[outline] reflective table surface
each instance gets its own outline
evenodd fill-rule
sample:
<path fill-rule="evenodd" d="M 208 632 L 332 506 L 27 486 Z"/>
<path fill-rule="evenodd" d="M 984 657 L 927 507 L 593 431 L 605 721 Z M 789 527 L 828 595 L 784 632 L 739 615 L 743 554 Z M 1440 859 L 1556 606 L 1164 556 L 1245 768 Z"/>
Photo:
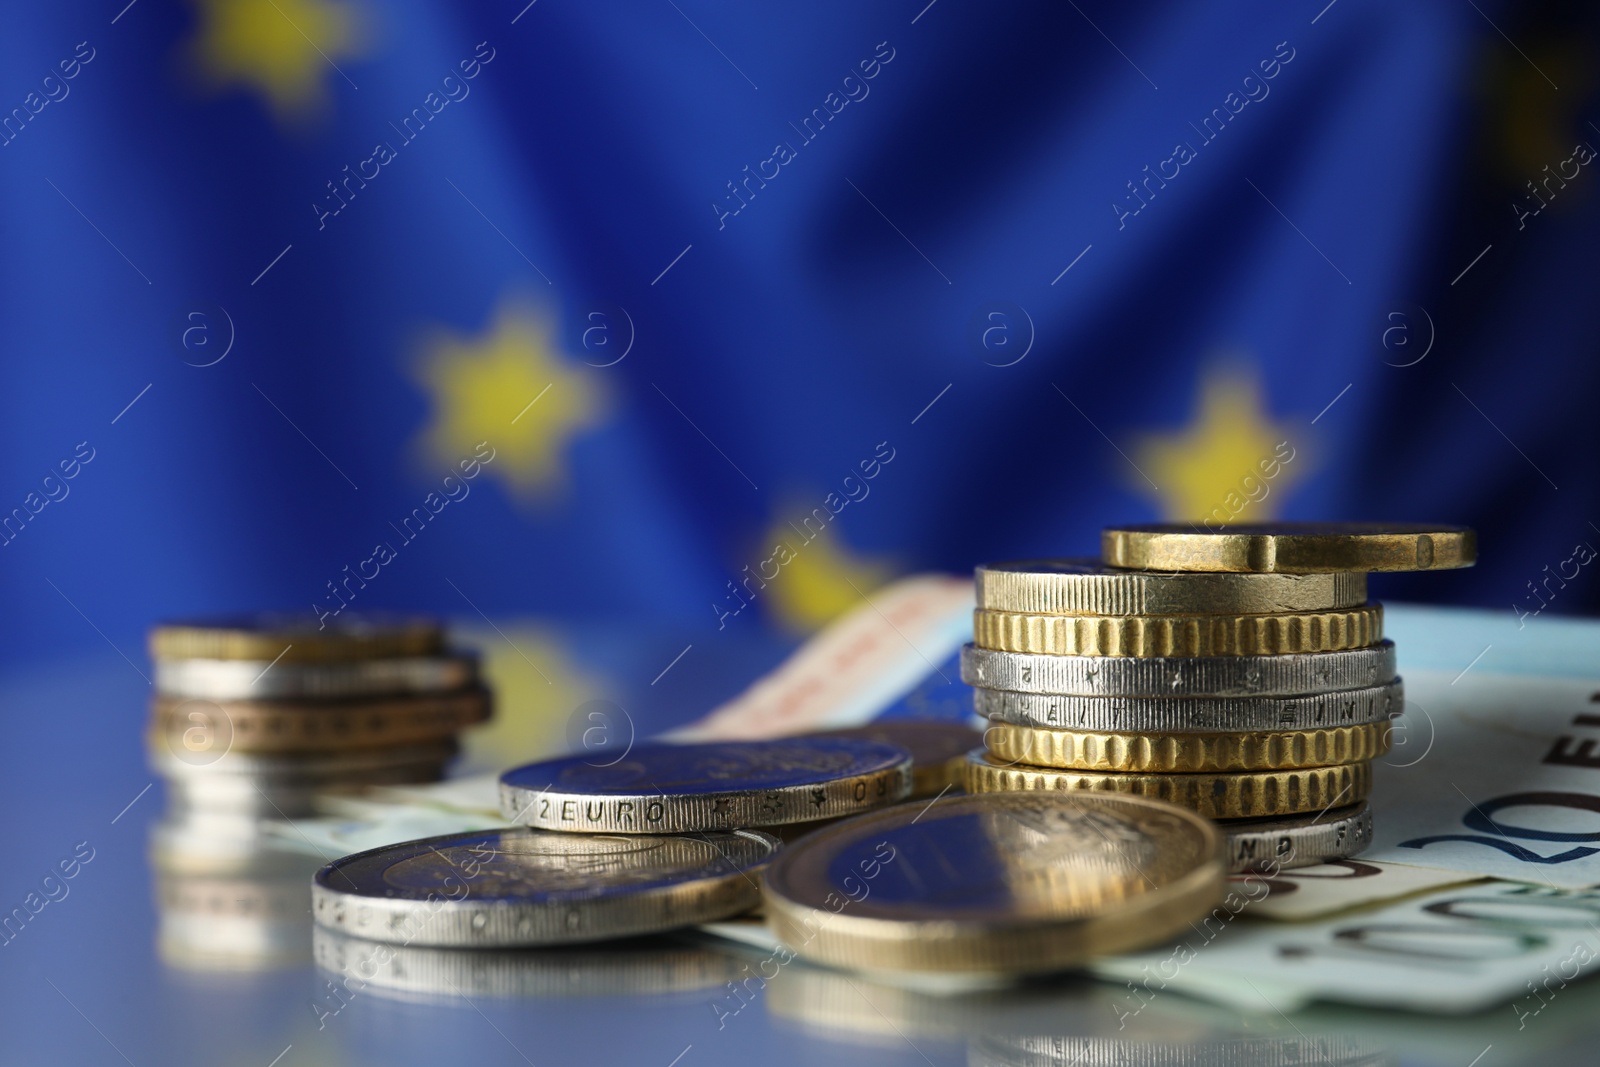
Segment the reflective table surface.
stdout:
<path fill-rule="evenodd" d="M 1576 982 L 1559 991 L 1535 1017 L 1519 1018 L 1509 1005 L 1463 1018 L 1319 1007 L 1296 1013 L 1241 1013 L 1162 991 L 1131 1013 L 1129 989 L 1072 975 L 1015 987 L 949 995 L 795 962 L 777 966 L 768 952 L 695 933 L 557 951 L 478 953 L 403 949 L 362 982 L 318 966 L 360 961 L 362 946 L 312 934 L 308 874 L 317 861 L 297 852 L 255 847 L 246 829 L 215 819 L 175 817 L 141 747 L 147 683 L 109 651 L 8 672 L 0 689 L 7 767 L 0 781 L 8 862 L 0 873 L 0 905 L 10 922 L 0 943 L 0 1064 L 220 1065 L 583 1064 L 682 1067 L 716 1064 L 1090 1065 L 1095 1064 L 1438 1064 L 1453 1067 L 1591 1062 L 1600 1027 L 1600 982 Z M 643 734 L 689 720 L 778 662 L 781 646 L 757 644 L 719 649 L 662 696 L 646 684 L 666 645 L 615 657 L 607 669 L 641 680 L 611 690 Z M 225 841 L 233 851 L 209 863 L 188 842 Z M 556 736 L 571 708 L 549 710 Z"/>

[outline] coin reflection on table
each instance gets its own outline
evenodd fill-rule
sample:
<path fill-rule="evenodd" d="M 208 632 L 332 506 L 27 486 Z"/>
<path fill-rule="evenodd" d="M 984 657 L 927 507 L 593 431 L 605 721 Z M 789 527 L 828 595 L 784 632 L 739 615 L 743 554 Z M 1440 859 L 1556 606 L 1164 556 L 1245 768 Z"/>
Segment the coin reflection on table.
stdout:
<path fill-rule="evenodd" d="M 767 982 L 763 991 L 772 1016 L 802 1028 L 808 1034 L 853 1044 L 905 1049 L 907 1039 L 920 1046 L 929 1041 L 964 1041 L 968 1035 L 982 1030 L 1016 993 L 1009 983 L 1001 990 L 963 988 L 959 996 L 873 980 L 872 976 L 816 967 L 796 962 Z M 735 1002 L 728 996 L 722 1004 L 732 1006 Z"/>
<path fill-rule="evenodd" d="M 405 1000 L 447 1001 L 480 996 L 513 998 L 524 997 L 670 994 L 720 988 L 739 977 L 746 961 L 735 954 L 704 943 L 659 935 L 594 945 L 532 949 L 467 949 L 399 945 L 360 938 L 318 926 L 310 939 L 314 960 L 327 977 L 348 990 Z"/>
<path fill-rule="evenodd" d="M 1285 1036 L 1238 1034 L 1210 1035 L 1199 1040 L 1173 1043 L 1116 1037 L 1040 1033 L 1036 1034 L 991 1034 L 978 1037 L 969 1046 L 968 1067 L 1123 1067 L 1132 1063 L 1147 1067 L 1328 1067 L 1387 1067 L 1400 1061 L 1376 1042 L 1350 1033 L 1308 1035 L 1296 1033 Z"/>
<path fill-rule="evenodd" d="M 274 847 L 252 816 L 179 809 L 169 811 L 152 829 L 150 851 L 158 913 L 157 948 L 166 964 L 186 970 L 247 972 L 266 971 L 301 965 L 310 960 L 310 876 L 321 862 L 315 857 Z"/>

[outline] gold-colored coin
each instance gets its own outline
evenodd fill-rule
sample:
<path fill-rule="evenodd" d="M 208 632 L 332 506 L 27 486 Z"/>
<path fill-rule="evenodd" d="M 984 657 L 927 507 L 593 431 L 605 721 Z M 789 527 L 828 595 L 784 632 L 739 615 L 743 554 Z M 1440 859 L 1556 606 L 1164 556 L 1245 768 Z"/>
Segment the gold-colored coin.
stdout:
<path fill-rule="evenodd" d="M 1031 727 L 1004 723 L 994 723 L 984 735 L 987 749 L 998 761 L 1073 770 L 1149 773 L 1207 773 L 1281 770 L 1331 766 L 1375 759 L 1390 751 L 1392 726 L 1388 721 L 1359 725 L 1290 731 L 1192 734 L 1103 732 Z"/>
<path fill-rule="evenodd" d="M 965 724 L 931 720 L 900 719 L 875 722 L 866 726 L 819 731 L 804 736 L 857 738 L 885 743 L 905 749 L 912 757 L 912 798 L 938 795 L 951 786 L 961 789 L 965 778 L 965 754 L 982 741 L 980 732 Z"/>
<path fill-rule="evenodd" d="M 1371 788 L 1370 762 L 1307 769 L 1211 774 L 1163 774 L 1072 771 L 1002 763 L 979 749 L 968 756 L 967 788 L 970 793 L 1029 791 L 1080 790 L 1138 795 L 1162 800 L 1189 808 L 1214 819 L 1251 818 L 1294 814 L 1348 805 L 1366 799 Z"/>
<path fill-rule="evenodd" d="M 450 692 L 360 701 L 316 702 L 270 701 L 221 701 L 160 697 L 152 702 L 149 741 L 178 749 L 197 731 L 226 741 L 230 750 L 242 752 L 330 752 L 424 742 L 448 738 L 490 717 L 492 702 L 489 690 L 480 686 Z"/>
<path fill-rule="evenodd" d="M 1057 655 L 1139 657 L 1185 657 L 1288 654 L 1342 650 L 1372 646 L 1382 639 L 1382 606 L 1373 604 L 1360 608 L 1334 611 L 1256 615 L 1185 615 L 1137 616 L 1041 615 L 977 609 L 974 613 L 974 643 L 979 647 L 1008 652 Z"/>
<path fill-rule="evenodd" d="M 1163 524 L 1106 528 L 1102 533 L 1102 556 L 1107 565 L 1139 569 L 1194 572 L 1313 573 L 1352 571 L 1416 571 L 1460 568 L 1474 565 L 1477 557 L 1476 531 L 1460 526 L 1350 523 L 1275 523 L 1231 526 L 1215 532 L 1199 531 L 1187 524 Z"/>
<path fill-rule="evenodd" d="M 785 847 L 765 872 L 763 896 L 769 925 L 778 939 L 801 955 L 844 968 L 925 972 L 1024 973 L 1060 970 L 1095 956 L 1126 951 L 1170 938 L 1216 905 L 1223 895 L 1220 833 L 1214 825 L 1181 808 L 1139 797 L 1078 794 L 1008 794 L 947 797 L 930 804 L 906 804 L 846 820 Z"/>
<path fill-rule="evenodd" d="M 403 656 L 430 656 L 442 651 L 445 637 L 439 622 L 430 619 L 351 614 L 322 623 L 310 612 L 296 615 L 266 615 L 171 622 L 155 626 L 149 634 L 149 654 L 156 659 L 192 658 L 286 662 L 348 660 Z"/>
<path fill-rule="evenodd" d="M 1113 568 L 1095 559 L 1062 559 L 983 564 L 975 570 L 977 607 L 999 611 L 1072 615 L 1259 614 L 1332 610 L 1359 607 L 1367 602 L 1367 574 L 1347 572 L 1310 575 L 1290 574 L 1214 574 L 1142 572 Z"/>

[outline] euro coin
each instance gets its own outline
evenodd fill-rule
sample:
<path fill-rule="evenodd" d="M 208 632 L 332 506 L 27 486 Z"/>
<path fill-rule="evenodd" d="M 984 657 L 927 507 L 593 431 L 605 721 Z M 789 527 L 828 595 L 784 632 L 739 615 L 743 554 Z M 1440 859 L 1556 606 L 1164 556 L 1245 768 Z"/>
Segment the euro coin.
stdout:
<path fill-rule="evenodd" d="M 1162 524 L 1106 528 L 1102 533 L 1102 557 L 1109 566 L 1164 571 L 1209 572 L 1300 573 L 1443 570 L 1473 566 L 1477 557 L 1476 532 L 1466 526 L 1350 523 L 1270 523 L 1233 525 L 1217 531 L 1198 531 L 1188 524 Z"/>
<path fill-rule="evenodd" d="M 221 701 L 240 700 L 323 700 L 386 697 L 455 691 L 473 686 L 478 682 L 478 657 L 473 653 L 455 653 L 445 656 L 394 657 L 330 662 L 305 662 L 202 658 L 158 659 L 153 662 L 155 689 L 163 696 Z"/>
<path fill-rule="evenodd" d="M 1372 814 L 1365 802 L 1325 812 L 1286 818 L 1228 820 L 1217 823 L 1225 836 L 1230 872 L 1260 871 L 1268 873 L 1321 864 L 1358 855 L 1372 844 L 1374 826 Z"/>
<path fill-rule="evenodd" d="M 981 647 L 1020 653 L 1114 657 L 1175 658 L 1239 655 L 1272 655 L 1342 650 L 1373 645 L 1382 639 L 1382 607 L 1373 603 L 1364 607 L 1323 612 L 1250 615 L 1097 616 L 1026 614 L 979 609 L 974 612 L 974 643 Z"/>
<path fill-rule="evenodd" d="M 489 719 L 492 701 L 487 689 L 476 687 L 458 692 L 355 702 L 326 703 L 239 701 L 158 698 L 152 703 L 151 743 L 181 749 L 189 732 L 197 729 L 229 734 L 234 752 L 326 752 L 410 744 L 450 738 L 463 729 Z"/>
<path fill-rule="evenodd" d="M 1368 761 L 1386 754 L 1391 747 L 1389 722 L 1305 730 L 1237 733 L 1139 733 L 1088 731 L 1031 727 L 1001 723 L 991 725 L 983 737 L 988 750 L 997 761 L 1073 770 L 1174 774 L 1278 770 L 1317 767 Z"/>
<path fill-rule="evenodd" d="M 1368 798 L 1371 781 L 1370 763 L 1364 762 L 1327 767 L 1257 772 L 1162 774 L 1063 770 L 1003 762 L 979 749 L 968 756 L 967 790 L 972 793 L 1024 791 L 1083 791 L 1136 795 L 1170 802 L 1215 819 L 1250 818 L 1299 814 L 1357 803 Z"/>
<path fill-rule="evenodd" d="M 776 840 L 758 831 L 668 835 L 566 834 L 516 828 L 452 834 L 394 845 L 346 856 L 322 868 L 312 880 L 312 913 L 317 925 L 355 936 L 405 945 L 504 948 L 596 941 L 655 932 L 725 918 L 749 910 L 759 902 L 756 875 L 780 846 Z"/>
<path fill-rule="evenodd" d="M 982 688 L 974 690 L 975 710 L 991 722 L 1038 728 L 1130 734 L 1199 734 L 1297 731 L 1384 724 L 1401 713 L 1404 702 L 1404 684 L 1398 677 L 1384 685 L 1289 697 L 1108 697 L 1024 693 Z"/>
<path fill-rule="evenodd" d="M 1387 639 L 1369 648 L 1266 656 L 1150 657 L 1069 656 L 1003 652 L 970 644 L 963 647 L 960 662 L 961 679 L 970 686 L 1025 693 L 1125 697 L 1269 697 L 1317 694 L 1386 684 L 1396 677 L 1395 646 Z"/>
<path fill-rule="evenodd" d="M 204 658 L 209 659 L 254 660 L 273 663 L 436 655 L 443 650 L 444 636 L 439 622 L 429 619 L 379 615 L 343 615 L 323 625 L 314 614 L 275 614 L 166 622 L 153 628 L 148 641 L 152 659 Z"/>
<path fill-rule="evenodd" d="M 1135 797 L 1039 794 L 952 796 L 926 804 L 909 804 L 844 822 L 792 845 L 767 870 L 763 897 L 773 935 L 803 956 L 841 967 L 878 970 L 1001 973 L 1035 973 L 1062 969 L 1099 955 L 1129 950 L 1168 939 L 1222 899 L 1223 868 L 1218 831 L 1209 822 L 1174 806 Z"/>
<path fill-rule="evenodd" d="M 952 786 L 961 787 L 964 781 L 964 757 L 967 752 L 982 741 L 982 734 L 972 727 L 959 723 L 905 719 L 881 721 L 865 726 L 818 732 L 807 736 L 863 739 L 898 746 L 911 754 L 913 781 L 911 797 L 934 796 Z"/>
<path fill-rule="evenodd" d="M 809 822 L 866 811 L 899 802 L 908 796 L 912 787 L 911 756 L 901 747 L 857 739 L 808 737 L 766 741 L 639 746 L 620 759 L 601 764 L 576 756 L 532 764 L 506 772 L 500 779 L 501 811 L 508 821 L 544 829 L 581 832 L 676 833 Z"/>
<path fill-rule="evenodd" d="M 1363 606 L 1367 600 L 1367 575 L 1349 572 L 1310 575 L 1288 574 L 1206 574 L 1139 572 L 1110 567 L 1096 559 L 1064 559 L 991 563 L 975 568 L 977 606 L 982 609 L 1029 614 L 1085 615 L 1260 614 L 1291 612 L 1322 612 Z"/>

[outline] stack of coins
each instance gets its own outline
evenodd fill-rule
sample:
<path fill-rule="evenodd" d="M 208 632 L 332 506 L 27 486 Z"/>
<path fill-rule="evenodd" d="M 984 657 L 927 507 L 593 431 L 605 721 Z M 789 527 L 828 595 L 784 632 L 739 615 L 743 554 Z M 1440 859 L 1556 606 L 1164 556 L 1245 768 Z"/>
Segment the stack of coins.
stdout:
<path fill-rule="evenodd" d="M 204 812 L 282 819 L 311 814 L 318 794 L 375 785 L 434 781 L 457 751 L 457 734 L 490 716 L 491 698 L 479 681 L 476 656 L 448 649 L 442 627 L 434 621 L 369 617 L 322 628 L 305 619 L 260 617 L 158 624 L 149 635 L 156 685 L 147 737 L 152 766 L 169 784 L 169 814 Z"/>
<path fill-rule="evenodd" d="M 1208 532 L 1177 526 L 1115 527 L 1103 533 L 1103 559 L 994 564 L 978 567 L 974 642 L 962 651 L 962 677 L 976 688 L 977 711 L 990 720 L 983 750 L 968 756 L 967 786 L 973 792 L 1055 789 L 1127 793 L 1168 800 L 1218 820 L 1227 837 L 1230 870 L 1289 868 L 1354 855 L 1372 841 L 1372 819 L 1366 805 L 1374 760 L 1389 750 L 1391 721 L 1404 707 L 1393 643 L 1383 640 L 1381 606 L 1367 602 L 1367 571 L 1440 569 L 1472 565 L 1476 551 L 1473 531 L 1448 527 L 1283 524 Z"/>

